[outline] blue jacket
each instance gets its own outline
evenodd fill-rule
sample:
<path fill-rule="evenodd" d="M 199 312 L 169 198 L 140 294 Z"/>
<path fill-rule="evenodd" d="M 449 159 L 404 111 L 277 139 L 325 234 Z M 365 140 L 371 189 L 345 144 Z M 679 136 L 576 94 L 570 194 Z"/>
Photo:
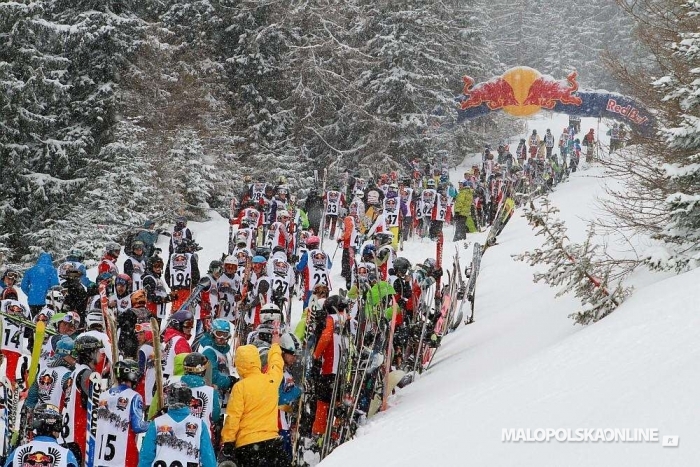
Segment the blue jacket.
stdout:
<path fill-rule="evenodd" d="M 151 422 L 147 431 L 140 450 L 138 467 L 152 467 L 156 456 L 156 432 L 155 423 Z M 204 424 L 201 431 L 200 444 L 200 457 L 199 461 L 201 466 L 216 466 L 217 464 L 215 452 L 210 437 L 208 428 Z M 190 407 L 184 407 L 177 409 L 169 409 L 168 414 L 171 418 L 178 422 L 190 415 Z"/>
<path fill-rule="evenodd" d="M 212 384 L 216 385 L 221 393 L 222 395 L 234 385 L 231 376 L 219 371 L 219 365 L 216 353 L 212 349 L 201 350 L 205 347 L 211 347 L 224 354 L 228 354 L 230 351 L 230 347 L 228 344 L 223 346 L 217 345 L 207 332 L 203 337 L 200 342 L 200 352 L 208 359 L 212 369 Z"/>
<path fill-rule="evenodd" d="M 41 306 L 45 305 L 47 291 L 53 286 L 59 285 L 58 273 L 56 268 L 52 265 L 52 258 L 49 253 L 43 252 L 38 259 L 36 265 L 27 270 L 22 278 L 21 289 L 27 296 L 29 306 Z"/>

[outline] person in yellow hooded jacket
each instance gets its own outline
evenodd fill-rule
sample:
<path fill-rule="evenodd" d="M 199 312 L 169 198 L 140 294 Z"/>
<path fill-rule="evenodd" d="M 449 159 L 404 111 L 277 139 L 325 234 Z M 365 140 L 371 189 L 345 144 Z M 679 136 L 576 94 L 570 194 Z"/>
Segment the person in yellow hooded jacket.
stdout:
<path fill-rule="evenodd" d="M 227 416 L 221 433 L 222 445 L 219 462 L 232 461 L 238 467 L 286 467 L 291 465 L 291 461 L 283 448 L 283 442 L 279 436 L 278 421 L 278 409 L 279 387 L 283 378 L 284 363 L 280 344 L 279 326 L 275 326 L 272 337 L 272 344 L 268 353 L 267 373 L 262 373 L 260 355 L 257 347 L 253 345 L 245 345 L 237 348 L 234 363 L 241 379 L 233 387 L 227 410 Z"/>

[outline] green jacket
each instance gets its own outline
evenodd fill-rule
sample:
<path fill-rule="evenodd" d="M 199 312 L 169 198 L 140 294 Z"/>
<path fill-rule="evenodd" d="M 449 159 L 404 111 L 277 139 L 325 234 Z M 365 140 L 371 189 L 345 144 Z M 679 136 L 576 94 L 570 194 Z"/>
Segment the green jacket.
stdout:
<path fill-rule="evenodd" d="M 473 203 L 473 190 L 469 188 L 463 187 L 459 191 L 455 199 L 454 208 L 454 213 L 463 216 L 470 216 L 471 212 L 471 207 Z"/>

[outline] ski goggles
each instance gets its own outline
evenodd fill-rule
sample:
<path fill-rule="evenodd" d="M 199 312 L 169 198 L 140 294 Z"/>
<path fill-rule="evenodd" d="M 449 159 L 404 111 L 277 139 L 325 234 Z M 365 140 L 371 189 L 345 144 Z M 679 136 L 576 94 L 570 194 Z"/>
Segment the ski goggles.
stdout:
<path fill-rule="evenodd" d="M 81 319 L 79 314 L 75 312 L 68 312 L 62 316 L 58 315 L 54 315 L 53 320 L 57 323 L 64 322 L 73 325 L 77 327 L 81 323 Z"/>
<path fill-rule="evenodd" d="M 189 321 L 185 321 L 182 326 L 184 330 L 185 329 L 192 329 L 194 326 L 194 321 L 192 320 L 187 320 Z"/>
<path fill-rule="evenodd" d="M 136 323 L 135 327 L 134 329 L 136 333 L 151 331 L 151 324 L 149 323 Z"/>
<path fill-rule="evenodd" d="M 230 338 L 230 332 L 224 331 L 214 331 L 213 334 L 214 338 L 217 339 L 226 339 L 226 340 Z"/>
<path fill-rule="evenodd" d="M 14 272 L 7 272 L 4 277 L 7 278 L 14 280 L 16 280 L 19 278 L 19 274 L 18 273 L 13 271 Z"/>
<path fill-rule="evenodd" d="M 396 205 L 396 201 L 392 199 L 386 201 L 386 205 L 390 206 L 394 206 Z"/>
<path fill-rule="evenodd" d="M 129 282 L 125 279 L 118 277 L 115 280 L 115 285 L 120 286 L 127 286 Z"/>
<path fill-rule="evenodd" d="M 18 314 L 22 314 L 24 311 L 21 305 L 9 305 L 6 309 L 6 313 Z"/>

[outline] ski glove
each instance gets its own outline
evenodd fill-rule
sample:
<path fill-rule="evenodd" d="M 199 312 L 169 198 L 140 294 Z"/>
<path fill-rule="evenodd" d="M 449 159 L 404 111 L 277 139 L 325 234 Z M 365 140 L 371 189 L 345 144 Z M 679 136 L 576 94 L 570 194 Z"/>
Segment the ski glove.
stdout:
<path fill-rule="evenodd" d="M 220 466 L 224 462 L 231 462 L 235 464 L 235 442 L 225 442 L 223 444 L 217 460 Z"/>

